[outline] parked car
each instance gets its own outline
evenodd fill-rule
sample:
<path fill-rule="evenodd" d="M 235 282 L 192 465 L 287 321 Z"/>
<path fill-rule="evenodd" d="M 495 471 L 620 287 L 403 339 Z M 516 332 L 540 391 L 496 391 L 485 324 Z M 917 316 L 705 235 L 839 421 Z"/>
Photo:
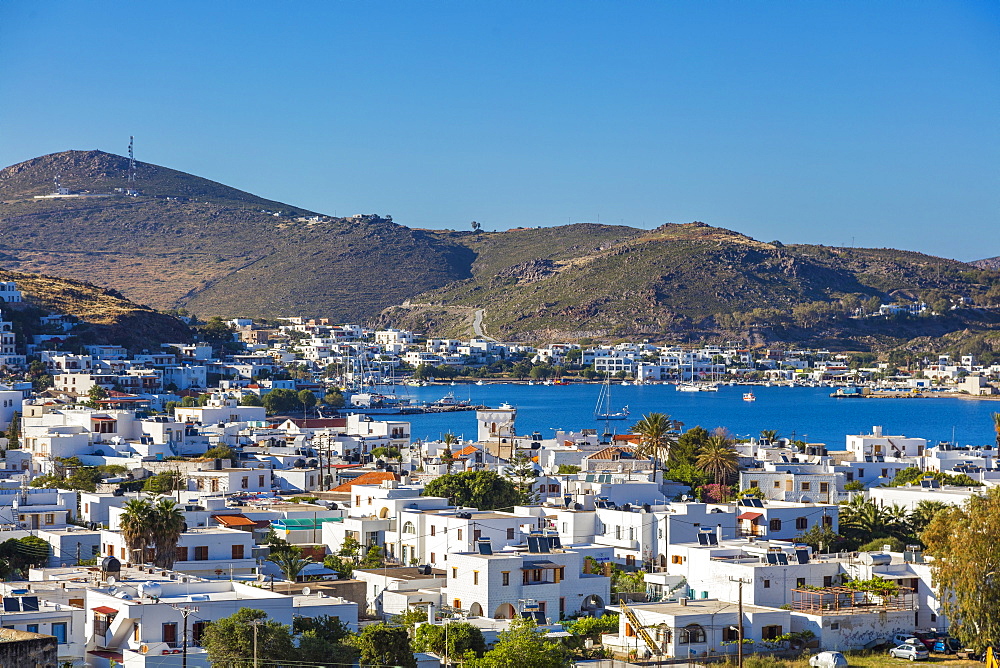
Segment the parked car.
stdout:
<path fill-rule="evenodd" d="M 918 639 L 916 644 L 906 643 L 901 644 L 889 650 L 889 657 L 896 658 L 907 659 L 911 661 L 920 660 L 925 660 L 929 659 L 929 652 Z"/>
<path fill-rule="evenodd" d="M 918 638 L 912 634 L 907 634 L 904 633 L 900 634 L 896 634 L 891 638 L 891 642 L 893 645 L 906 644 L 918 644 L 923 645 L 924 643 Z"/>
<path fill-rule="evenodd" d="M 936 639 L 932 648 L 932 651 L 939 653 L 952 654 L 963 648 L 957 639 L 943 636 Z"/>
<path fill-rule="evenodd" d="M 809 657 L 809 666 L 815 668 L 845 668 L 849 665 L 847 659 L 841 652 L 833 651 L 825 651 Z"/>

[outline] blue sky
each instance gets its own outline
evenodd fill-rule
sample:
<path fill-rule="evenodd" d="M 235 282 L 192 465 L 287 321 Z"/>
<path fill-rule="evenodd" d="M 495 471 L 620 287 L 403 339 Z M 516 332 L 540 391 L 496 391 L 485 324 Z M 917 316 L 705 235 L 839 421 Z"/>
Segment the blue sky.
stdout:
<path fill-rule="evenodd" d="M 129 134 L 136 136 L 137 159 L 191 172 L 264 196 L 330 214 L 380 213 L 412 227 L 467 229 L 475 219 L 487 230 L 598 220 L 650 228 L 665 222 L 705 221 L 769 241 L 907 248 L 967 260 L 999 254 L 1000 169 L 1000 4 L 994 1 L 820 2 L 328 2 L 305 3 L 170 2 L 152 3 L 4 1 L 0 3 L 0 165 L 70 148 L 126 152 Z"/>

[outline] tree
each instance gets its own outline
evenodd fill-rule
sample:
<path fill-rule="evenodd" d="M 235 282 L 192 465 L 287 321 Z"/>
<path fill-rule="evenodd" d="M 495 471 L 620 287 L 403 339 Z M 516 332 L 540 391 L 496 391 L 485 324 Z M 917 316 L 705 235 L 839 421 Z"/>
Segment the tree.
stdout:
<path fill-rule="evenodd" d="M 153 494 L 167 494 L 178 489 L 184 480 L 178 471 L 165 471 L 149 477 L 144 481 L 142 491 Z"/>
<path fill-rule="evenodd" d="M 996 434 L 996 443 L 998 448 L 1000 448 L 1000 412 L 992 412 L 992 417 L 994 425 L 994 430 Z"/>
<path fill-rule="evenodd" d="M 674 444 L 674 440 L 670 435 L 673 425 L 668 415 L 661 413 L 651 413 L 646 415 L 632 427 L 632 433 L 640 435 L 640 441 L 636 449 L 636 454 L 642 457 L 646 457 L 654 461 L 654 474 L 657 467 L 655 461 L 668 461 L 670 448 Z"/>
<path fill-rule="evenodd" d="M 967 645 L 981 650 L 1000 641 L 1000 488 L 992 487 L 985 494 L 971 497 L 963 506 L 950 506 L 937 513 L 921 537 L 927 548 L 927 553 L 934 557 L 930 568 L 949 622 L 949 631 L 957 636 Z"/>
<path fill-rule="evenodd" d="M 452 504 L 487 510 L 509 509 L 519 503 L 519 493 L 512 482 L 493 471 L 468 471 L 441 476 L 432 480 L 425 485 L 423 495 L 449 498 Z"/>
<path fill-rule="evenodd" d="M 513 618 L 507 630 L 500 633 L 494 649 L 484 654 L 482 658 L 469 660 L 464 664 L 468 668 L 563 668 L 570 665 L 570 660 L 564 649 L 556 643 L 544 639 L 545 632 L 537 628 L 533 621 L 525 618 Z"/>
<path fill-rule="evenodd" d="M 843 535 L 857 545 L 879 538 L 897 538 L 903 541 L 914 541 L 905 509 L 897 505 L 887 506 L 858 495 L 854 497 L 847 503 L 841 505 L 839 515 L 839 525 Z"/>
<path fill-rule="evenodd" d="M 138 551 L 141 556 L 138 563 L 144 563 L 147 549 L 153 542 L 152 528 L 150 519 L 152 514 L 152 505 L 146 500 L 137 499 L 128 501 L 124 505 L 124 511 L 120 519 L 120 526 L 123 538 L 129 555 L 134 555 Z"/>
<path fill-rule="evenodd" d="M 271 390 L 264 395 L 262 399 L 263 404 L 268 414 L 274 414 L 290 412 L 295 410 L 301 407 L 301 405 L 298 393 L 291 389 L 281 388 L 277 388 Z"/>
<path fill-rule="evenodd" d="M 300 636 L 296 661 L 312 664 L 340 664 L 353 665 L 359 653 L 355 648 L 345 643 L 352 635 L 346 624 L 336 617 L 322 615 L 316 618 L 304 617 L 295 617 L 293 624 L 293 631 Z"/>
<path fill-rule="evenodd" d="M 355 566 L 353 559 L 343 557 L 336 555 L 327 555 L 324 559 L 323 563 L 325 567 L 336 572 L 339 579 L 351 579 Z"/>
<path fill-rule="evenodd" d="M 464 656 L 467 652 L 471 652 L 477 657 L 482 657 L 486 649 L 484 637 L 480 629 L 468 623 L 450 622 L 445 625 L 429 624 L 425 623 L 416 627 L 413 640 L 413 650 L 419 652 L 433 652 L 441 656 L 446 655 L 453 659 Z"/>
<path fill-rule="evenodd" d="M 302 406 L 304 412 L 316 405 L 317 401 L 316 397 L 310 390 L 305 389 L 298 391 L 298 399 Z"/>
<path fill-rule="evenodd" d="M 512 482 L 517 490 L 520 503 L 525 504 L 531 504 L 538 502 L 538 495 L 532 491 L 532 484 L 538 474 L 531 459 L 524 452 L 517 452 L 506 468 L 504 475 Z"/>
<path fill-rule="evenodd" d="M 568 464 L 560 464 L 558 467 L 557 473 L 561 475 L 570 475 L 574 474 L 579 473 L 581 469 L 580 466 Z"/>
<path fill-rule="evenodd" d="M 848 543 L 842 536 L 832 530 L 830 526 L 824 523 L 816 523 L 803 533 L 796 537 L 794 541 L 808 544 L 814 551 L 822 553 L 837 552 Z"/>
<path fill-rule="evenodd" d="M 20 448 L 21 419 L 21 415 L 19 411 L 13 411 L 10 422 L 6 433 L 8 441 L 7 449 L 16 449 Z"/>
<path fill-rule="evenodd" d="M 415 658 L 411 649 L 407 630 L 403 627 L 390 626 L 384 623 L 366 626 L 359 635 L 351 639 L 352 643 L 360 652 L 360 658 L 361 666 L 371 666 L 379 668 L 386 666 L 401 666 L 407 668 L 415 668 L 416 664 Z"/>
<path fill-rule="evenodd" d="M 474 232 L 478 232 L 481 228 L 481 224 L 476 221 L 472 221 L 471 224 L 472 229 Z"/>
<path fill-rule="evenodd" d="M 232 447 L 223 444 L 221 445 L 216 445 L 205 452 L 204 458 L 211 459 L 228 459 L 235 464 L 238 455 Z"/>
<path fill-rule="evenodd" d="M 94 384 L 88 391 L 88 400 L 86 403 L 89 407 L 95 408 L 99 407 L 99 401 L 106 399 L 109 395 L 108 391 L 101 386 Z"/>
<path fill-rule="evenodd" d="M 43 539 L 33 536 L 28 536 L 18 539 L 11 538 L 0 544 L 0 576 L 5 578 L 14 575 L 21 577 L 27 577 L 27 569 L 46 565 L 51 553 L 51 546 Z"/>
<path fill-rule="evenodd" d="M 939 501 L 925 500 L 920 500 L 909 515 L 909 520 L 912 530 L 918 535 L 924 531 L 930 524 L 938 513 L 947 508 L 948 504 Z"/>
<path fill-rule="evenodd" d="M 253 392 L 249 392 L 241 397 L 239 404 L 243 406 L 260 407 L 265 406 L 260 396 Z"/>
<path fill-rule="evenodd" d="M 766 443 L 772 443 L 778 440 L 778 434 L 777 430 L 771 429 L 763 430 L 760 433 L 761 440 Z"/>
<path fill-rule="evenodd" d="M 310 558 L 301 556 L 299 551 L 293 551 L 289 550 L 271 554 L 267 559 L 278 567 L 285 579 L 291 582 L 295 582 L 305 568 L 310 564 L 315 562 Z"/>
<path fill-rule="evenodd" d="M 382 568 L 385 564 L 385 560 L 382 547 L 378 545 L 371 545 L 362 559 L 360 563 L 361 568 L 370 569 Z"/>
<path fill-rule="evenodd" d="M 336 389 L 329 389 L 323 397 L 323 403 L 335 408 L 342 408 L 345 404 L 345 398 L 341 391 Z"/>
<path fill-rule="evenodd" d="M 726 483 L 728 478 L 738 471 L 738 456 L 729 439 L 725 434 L 720 433 L 712 435 L 699 455 L 697 461 L 698 468 L 713 476 L 716 485 L 722 485 Z"/>
<path fill-rule="evenodd" d="M 186 528 L 185 518 L 182 512 L 173 499 L 167 498 L 161 498 L 151 509 L 148 519 L 150 526 L 149 532 L 156 546 L 156 551 L 154 563 L 158 568 L 172 569 L 175 561 L 177 546 L 181 535 Z"/>
<path fill-rule="evenodd" d="M 215 666 L 226 666 L 226 668 L 253 668 L 255 625 L 257 641 L 256 645 L 258 658 L 265 665 L 272 665 L 276 662 L 295 660 L 296 654 L 290 627 L 268 618 L 266 612 L 244 607 L 232 615 L 210 622 L 201 637 L 202 646 L 206 649 L 210 663 Z"/>
<path fill-rule="evenodd" d="M 352 536 L 345 536 L 338 554 L 343 557 L 356 558 L 362 545 Z"/>

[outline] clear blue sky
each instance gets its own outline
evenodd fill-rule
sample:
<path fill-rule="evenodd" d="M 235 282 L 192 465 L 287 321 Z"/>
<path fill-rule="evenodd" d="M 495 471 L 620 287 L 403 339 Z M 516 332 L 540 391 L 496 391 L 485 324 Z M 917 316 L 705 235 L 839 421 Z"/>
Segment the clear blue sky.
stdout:
<path fill-rule="evenodd" d="M 901 247 L 967 260 L 1000 254 L 1000 2 L 991 1 L 731 2 L 439 2 L 54 2 L 0 1 L 0 165 L 56 151 L 90 148 L 125 154 L 129 135 L 136 135 L 137 158 L 204 176 L 267 197 L 330 214 L 382 213 L 408 226 L 467 229 L 473 219 L 490 229 L 596 221 L 651 227 L 666 222 L 705 221 L 770 241 Z"/>

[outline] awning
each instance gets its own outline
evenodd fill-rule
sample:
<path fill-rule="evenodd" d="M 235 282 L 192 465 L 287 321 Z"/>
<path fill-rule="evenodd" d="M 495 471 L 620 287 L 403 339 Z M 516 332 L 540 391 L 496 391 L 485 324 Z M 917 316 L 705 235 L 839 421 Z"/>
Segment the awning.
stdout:
<path fill-rule="evenodd" d="M 91 609 L 95 612 L 104 615 L 114 615 L 118 614 L 118 610 L 105 606 L 99 606 Z"/>
<path fill-rule="evenodd" d="M 535 561 L 533 562 L 524 562 L 520 570 L 556 569 L 563 568 L 564 565 L 555 563 L 550 561 Z"/>
<path fill-rule="evenodd" d="M 763 513 L 755 512 L 744 512 L 737 517 L 738 520 L 754 520 L 763 516 Z"/>
<path fill-rule="evenodd" d="M 305 518 L 293 518 L 274 520 L 271 524 L 276 529 L 289 531 L 296 530 L 311 530 L 319 528 L 321 525 L 330 522 L 342 522 L 343 518 L 324 517 L 319 519 Z"/>
<path fill-rule="evenodd" d="M 258 523 L 242 514 L 234 514 L 232 515 L 213 515 L 212 517 L 220 524 L 227 527 L 246 526 L 256 526 Z"/>

